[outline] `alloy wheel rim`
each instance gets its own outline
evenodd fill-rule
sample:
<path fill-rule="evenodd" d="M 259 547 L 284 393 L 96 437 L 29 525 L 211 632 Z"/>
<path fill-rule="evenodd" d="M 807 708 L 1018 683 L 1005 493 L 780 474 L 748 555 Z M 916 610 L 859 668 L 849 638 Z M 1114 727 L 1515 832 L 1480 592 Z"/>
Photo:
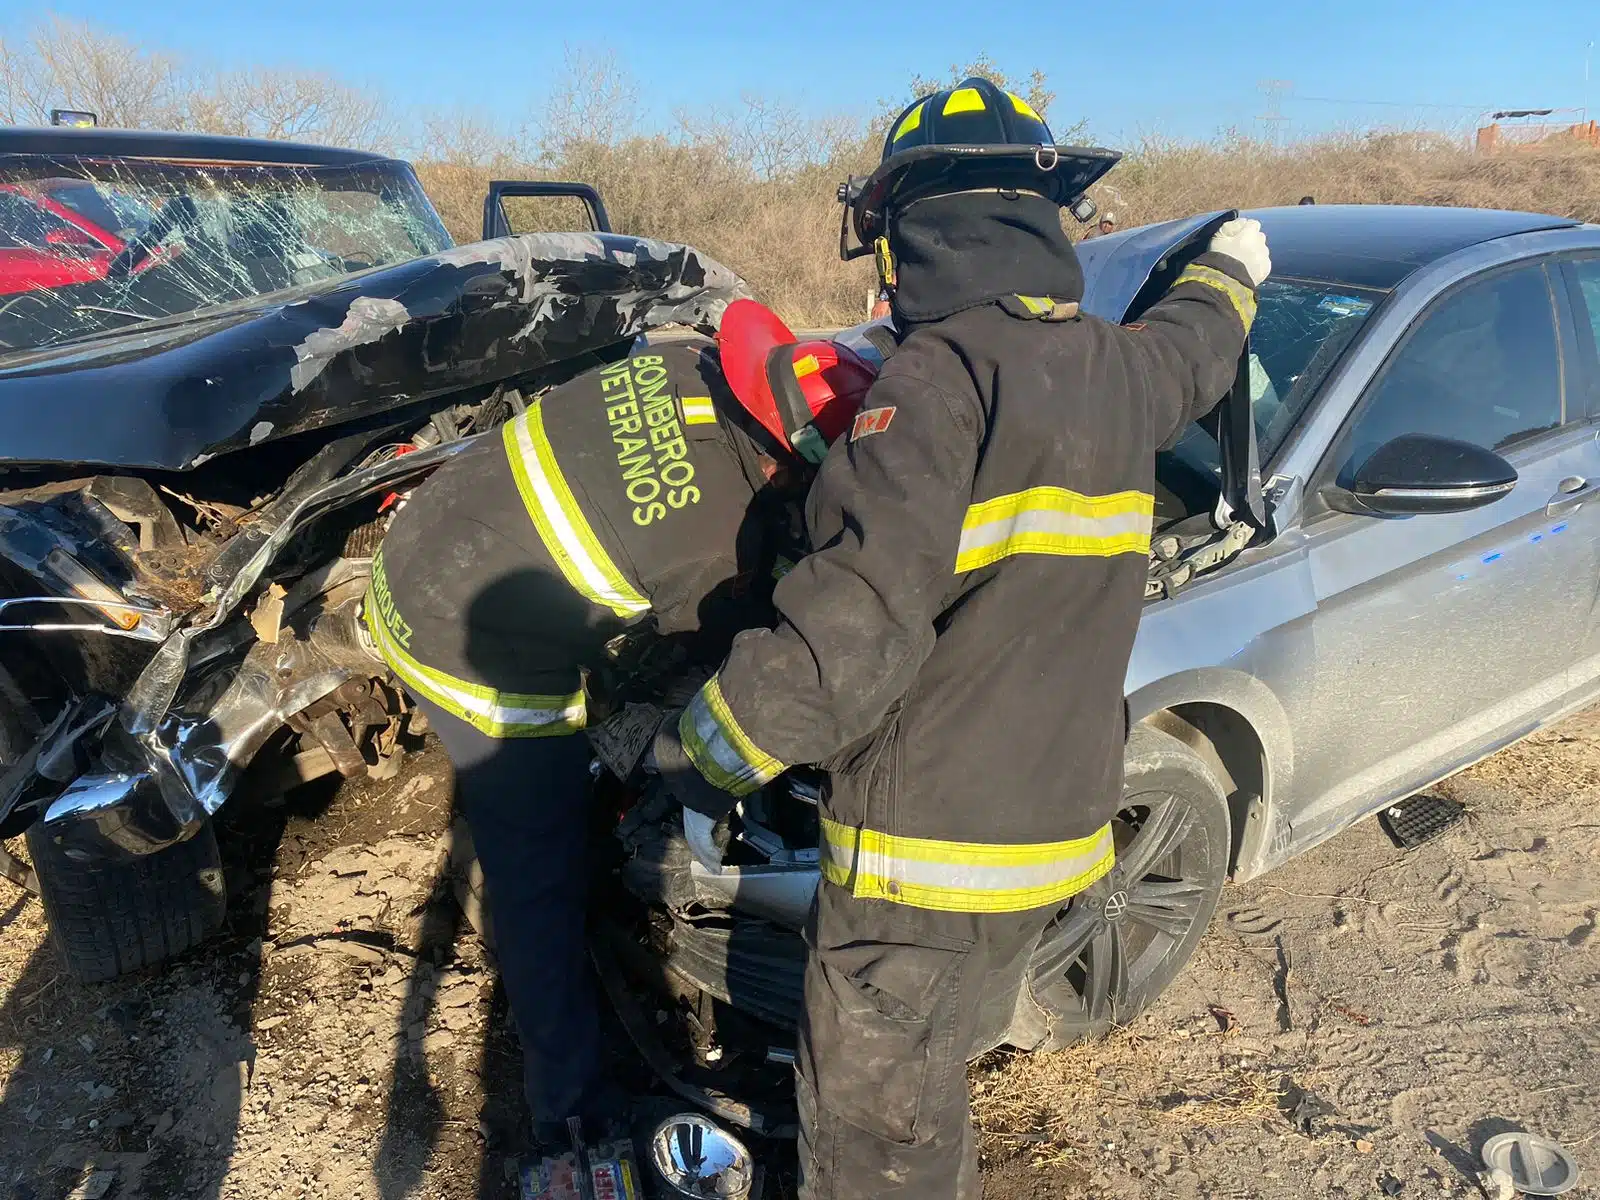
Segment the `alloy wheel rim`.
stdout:
<path fill-rule="evenodd" d="M 1129 997 L 1149 980 L 1176 946 L 1181 945 L 1208 910 L 1214 886 L 1206 880 L 1211 866 L 1210 847 L 1200 832 L 1200 819 L 1192 806 L 1168 791 L 1130 796 L 1113 821 L 1118 861 L 1110 874 L 1073 900 L 1047 927 L 1031 971 L 1034 991 L 1049 990 L 1054 1003 L 1078 1008 L 1080 1017 L 1090 1022 L 1117 1020 L 1118 1010 L 1127 1010 Z"/>

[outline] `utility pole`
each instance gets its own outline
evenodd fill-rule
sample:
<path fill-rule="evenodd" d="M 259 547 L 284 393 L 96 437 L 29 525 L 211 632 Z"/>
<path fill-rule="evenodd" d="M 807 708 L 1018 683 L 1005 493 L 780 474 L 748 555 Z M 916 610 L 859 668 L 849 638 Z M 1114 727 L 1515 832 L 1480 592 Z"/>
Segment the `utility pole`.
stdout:
<path fill-rule="evenodd" d="M 1586 124 L 1589 119 L 1590 81 L 1590 66 L 1594 42 L 1591 38 L 1587 43 L 1584 61 L 1583 119 Z"/>
<path fill-rule="evenodd" d="M 1285 142 L 1285 127 L 1288 120 L 1283 111 L 1283 97 L 1293 91 L 1293 82 L 1284 80 L 1263 80 L 1257 86 L 1266 98 L 1266 112 L 1256 118 L 1265 124 L 1267 143 L 1281 149 Z"/>

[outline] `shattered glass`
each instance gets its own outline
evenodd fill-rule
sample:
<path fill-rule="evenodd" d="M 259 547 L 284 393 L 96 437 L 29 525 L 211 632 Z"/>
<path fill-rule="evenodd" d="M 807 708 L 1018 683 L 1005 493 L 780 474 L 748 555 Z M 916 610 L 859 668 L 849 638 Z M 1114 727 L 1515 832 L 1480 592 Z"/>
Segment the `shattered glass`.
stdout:
<path fill-rule="evenodd" d="M 1268 280 L 1260 288 L 1258 314 L 1250 332 L 1252 399 L 1262 461 L 1271 458 L 1325 378 L 1385 293 L 1347 286 L 1299 280 Z"/>
<path fill-rule="evenodd" d="M 215 308 L 437 253 L 452 244 L 410 169 L 398 162 L 313 166 L 15 155 L 0 159 L 0 353 L 44 347 L 166 318 Z"/>

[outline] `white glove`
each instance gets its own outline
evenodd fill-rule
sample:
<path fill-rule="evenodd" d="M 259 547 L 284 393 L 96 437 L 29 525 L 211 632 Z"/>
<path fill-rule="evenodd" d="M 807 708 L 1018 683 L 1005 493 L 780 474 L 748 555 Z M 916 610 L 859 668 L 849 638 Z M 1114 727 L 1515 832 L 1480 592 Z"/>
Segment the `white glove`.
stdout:
<path fill-rule="evenodd" d="M 1242 265 L 1252 282 L 1257 287 L 1269 277 L 1272 267 L 1267 241 L 1258 221 L 1247 218 L 1234 218 L 1220 227 L 1210 242 L 1209 251 L 1229 256 Z"/>

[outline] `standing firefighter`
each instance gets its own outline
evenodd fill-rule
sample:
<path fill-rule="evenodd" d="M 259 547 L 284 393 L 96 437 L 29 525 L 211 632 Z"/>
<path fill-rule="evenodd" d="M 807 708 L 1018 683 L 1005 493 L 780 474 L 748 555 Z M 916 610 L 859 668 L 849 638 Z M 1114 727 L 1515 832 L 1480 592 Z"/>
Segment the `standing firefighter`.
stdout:
<path fill-rule="evenodd" d="M 558 1142 L 570 1114 L 601 1122 L 614 1117 L 598 1078 L 597 1011 L 583 947 L 590 752 L 585 737 L 585 669 L 601 663 L 604 645 L 628 626 L 649 619 L 658 632 L 727 637 L 765 607 L 790 522 L 784 497 L 852 418 L 873 374 L 860 358 L 832 343 L 770 345 L 777 319 L 751 301 L 736 301 L 724 319 L 720 340 L 730 359 L 743 362 L 753 341 L 769 352 L 767 366 L 805 373 L 798 408 L 785 419 L 770 406 L 742 411 L 708 342 L 651 347 L 566 383 L 438 470 L 397 515 L 374 562 L 366 618 L 376 647 L 428 716 L 455 767 L 457 797 L 471 830 L 494 909 L 499 963 L 523 1045 L 526 1090 L 539 1141 Z"/>
<path fill-rule="evenodd" d="M 810 922 L 798 1075 L 804 1197 L 975 1197 L 979 1194 L 964 1072 L 985 988 L 1016 991 L 1030 950 L 1061 905 L 1110 871 L 1126 729 L 1122 686 L 1139 616 L 1150 542 L 1154 453 L 1226 394 L 1271 263 L 1255 222 L 1230 222 L 1139 325 L 1123 329 L 1078 314 L 1082 276 L 1057 208 L 1073 199 L 1071 158 L 1025 102 L 977 78 L 912 104 L 893 125 L 880 167 L 850 199 L 856 234 L 892 273 L 900 345 L 872 387 L 847 441 L 828 456 L 807 499 L 807 531 L 814 549 L 776 588 L 777 628 L 741 633 L 721 670 L 656 740 L 656 763 L 683 803 L 714 817 L 792 763 L 819 762 L 833 772 L 822 814 L 821 885 Z"/>

